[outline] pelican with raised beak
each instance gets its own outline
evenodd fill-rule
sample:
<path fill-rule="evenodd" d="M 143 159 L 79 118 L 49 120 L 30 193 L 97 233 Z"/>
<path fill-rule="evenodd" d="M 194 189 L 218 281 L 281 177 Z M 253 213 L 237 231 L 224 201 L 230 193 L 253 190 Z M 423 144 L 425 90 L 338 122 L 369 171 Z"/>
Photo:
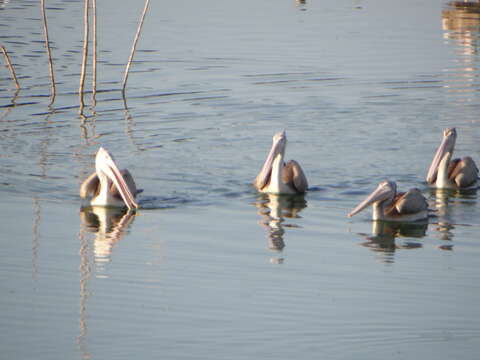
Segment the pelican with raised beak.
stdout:
<path fill-rule="evenodd" d="M 397 193 L 397 187 L 395 182 L 391 181 L 385 181 L 380 183 L 376 189 L 370 195 L 348 214 L 348 217 L 352 217 L 367 207 L 372 205 L 373 209 L 373 220 L 393 221 L 398 222 L 411 222 L 428 219 L 428 205 L 426 200 L 418 188 L 413 188 L 405 193 Z"/>
<path fill-rule="evenodd" d="M 467 156 L 460 159 L 451 159 L 454 150 L 457 133 L 455 128 L 446 128 L 443 133 L 443 139 L 435 154 L 427 175 L 426 181 L 431 185 L 437 188 L 464 189 L 473 189 L 478 187 L 478 175 L 479 171 L 475 163 L 471 157 Z"/>
<path fill-rule="evenodd" d="M 308 186 L 307 179 L 301 167 L 295 160 L 291 160 L 286 163 L 284 161 L 284 157 L 287 141 L 285 131 L 276 133 L 273 137 L 273 144 L 265 162 L 260 172 L 255 179 L 254 185 L 261 193 L 284 194 L 289 194 L 306 193 Z"/>
<path fill-rule="evenodd" d="M 90 203 L 93 206 L 123 207 L 127 206 L 130 209 L 135 209 L 139 207 L 135 200 L 136 196 L 140 191 L 138 191 L 132 176 L 127 169 L 119 170 L 111 154 L 101 146 L 96 155 L 96 159 L 95 163 L 96 171 L 89 176 L 81 185 L 80 190 L 80 198 L 86 198 L 92 196 Z"/>

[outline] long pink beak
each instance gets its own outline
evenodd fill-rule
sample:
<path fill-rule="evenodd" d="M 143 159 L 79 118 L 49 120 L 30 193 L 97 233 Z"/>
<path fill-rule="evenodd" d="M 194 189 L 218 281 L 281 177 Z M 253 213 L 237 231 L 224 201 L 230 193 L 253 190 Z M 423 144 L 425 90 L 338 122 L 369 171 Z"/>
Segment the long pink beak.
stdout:
<path fill-rule="evenodd" d="M 110 154 L 105 149 L 101 147 L 98 151 L 96 157 L 96 169 L 97 173 L 100 171 L 104 173 L 114 183 L 120 194 L 123 200 L 129 209 L 135 209 L 139 207 L 135 200 L 135 198 L 130 189 L 124 178 Z"/>
<path fill-rule="evenodd" d="M 272 169 L 273 162 L 277 154 L 281 153 L 285 148 L 286 138 L 285 131 L 275 134 L 273 141 L 272 147 L 257 178 L 259 184 L 266 185 L 269 177 L 271 173 Z"/>
<path fill-rule="evenodd" d="M 456 133 L 454 131 L 451 135 L 444 135 L 443 139 L 435 154 L 427 174 L 426 181 L 430 184 L 435 183 L 438 172 L 438 169 L 441 161 L 448 152 L 452 155 L 455 144 Z M 452 130 L 455 131 L 455 129 Z"/>
<path fill-rule="evenodd" d="M 352 217 L 374 203 L 384 201 L 391 197 L 393 192 L 396 191 L 387 183 L 381 183 L 373 192 L 347 215 L 348 217 Z"/>

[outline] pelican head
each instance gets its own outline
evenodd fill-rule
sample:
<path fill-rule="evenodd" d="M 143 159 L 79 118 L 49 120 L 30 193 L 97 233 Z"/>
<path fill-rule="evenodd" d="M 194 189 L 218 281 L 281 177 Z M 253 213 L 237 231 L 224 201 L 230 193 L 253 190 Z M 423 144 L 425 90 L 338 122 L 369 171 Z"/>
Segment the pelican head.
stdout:
<path fill-rule="evenodd" d="M 446 128 L 443 132 L 443 139 L 435 154 L 435 155 L 428 171 L 426 181 L 430 184 L 434 184 L 436 181 L 440 165 L 442 160 L 449 162 L 454 150 L 456 140 L 457 136 L 456 128 Z M 448 162 L 446 165 L 448 166 Z"/>
<path fill-rule="evenodd" d="M 383 203 L 387 204 L 391 203 L 394 199 L 396 194 L 397 188 L 396 183 L 392 181 L 382 181 L 372 193 L 355 208 L 346 216 L 352 217 L 366 208 L 371 205 L 378 203 Z"/>
<path fill-rule="evenodd" d="M 273 164 L 278 155 L 281 158 L 276 161 L 283 160 L 284 155 L 287 141 L 286 134 L 285 130 L 274 134 L 273 139 L 272 147 L 262 168 L 255 181 L 255 185 L 259 190 L 269 183 L 272 172 Z"/>
<path fill-rule="evenodd" d="M 109 193 L 111 188 L 111 184 L 113 183 L 126 206 L 130 209 L 137 208 L 139 207 L 135 200 L 135 196 L 132 192 L 123 175 L 117 166 L 111 154 L 101 146 L 96 155 L 95 168 L 96 166 L 96 173 L 100 181 L 100 193 L 104 192 Z"/>

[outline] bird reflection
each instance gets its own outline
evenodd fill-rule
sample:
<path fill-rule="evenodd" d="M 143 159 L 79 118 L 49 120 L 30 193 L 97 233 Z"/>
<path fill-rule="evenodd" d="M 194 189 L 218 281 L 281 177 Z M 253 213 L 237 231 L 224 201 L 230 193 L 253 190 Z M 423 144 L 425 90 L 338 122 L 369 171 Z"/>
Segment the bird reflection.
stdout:
<path fill-rule="evenodd" d="M 463 208 L 469 204 L 473 205 L 476 203 L 467 200 L 476 199 L 477 195 L 477 189 L 460 190 L 456 189 L 430 189 L 431 195 L 435 200 L 435 206 L 437 221 L 435 224 L 435 229 L 439 234 L 440 241 L 451 241 L 454 237 L 453 231 L 458 224 L 455 224 L 452 217 L 452 212 L 458 207 L 450 207 L 450 204 L 461 202 Z M 447 250 L 452 250 L 454 244 L 445 243 L 437 247 L 440 249 Z"/>
<path fill-rule="evenodd" d="M 454 31 L 458 33 L 469 33 L 480 32 L 480 2 L 458 1 L 452 1 L 447 3 L 446 7 L 442 12 L 442 26 L 444 30 Z"/>
<path fill-rule="evenodd" d="M 268 246 L 270 250 L 281 252 L 285 246 L 284 238 L 285 228 L 292 227 L 298 227 L 298 225 L 284 223 L 285 218 L 300 218 L 299 213 L 301 210 L 307 207 L 307 203 L 303 195 L 289 195 L 267 194 L 264 193 L 259 195 L 255 204 L 262 219 L 259 224 L 268 229 L 267 239 L 268 237 Z M 279 263 L 283 262 L 283 258 L 272 258 L 270 261 L 275 263 Z"/>
<path fill-rule="evenodd" d="M 10 3 L 10 0 L 0 0 L 0 8 L 4 8 L 6 5 Z"/>
<path fill-rule="evenodd" d="M 477 53 L 478 49 L 478 35 L 480 32 L 480 2 L 450 1 L 442 12 L 442 27 L 445 32 L 443 37 L 448 40 L 452 39 L 458 42 L 462 46 L 463 52 L 462 50 L 463 55 L 473 55 Z"/>
<path fill-rule="evenodd" d="M 295 4 L 300 10 L 305 11 L 306 9 L 305 10 L 306 4 L 306 0 L 295 0 Z"/>
<path fill-rule="evenodd" d="M 435 199 L 435 205 L 437 220 L 436 224 L 435 229 L 440 235 L 440 239 L 443 240 L 449 241 L 453 239 L 453 234 L 451 230 L 453 230 L 454 226 L 451 221 L 448 209 L 450 197 L 454 195 L 457 191 L 452 189 L 431 189 L 431 192 Z"/>
<path fill-rule="evenodd" d="M 134 218 L 134 212 L 124 208 L 92 207 L 86 207 L 81 209 L 80 216 L 82 227 L 87 231 L 95 234 L 94 247 L 94 258 L 97 265 L 110 262 L 110 257 L 112 249 L 117 242 L 123 238 Z"/>
<path fill-rule="evenodd" d="M 422 244 L 416 241 L 402 241 L 401 243 L 397 243 L 396 238 L 417 238 L 419 239 L 425 237 L 428 226 L 428 222 L 400 223 L 396 222 L 374 221 L 372 223 L 372 235 L 365 236 L 366 242 L 361 243 L 361 245 L 368 248 L 377 253 L 383 254 L 380 257 L 381 262 L 390 263 L 394 262 L 393 256 L 396 250 L 401 249 L 412 249 L 421 248 Z"/>
<path fill-rule="evenodd" d="M 459 47 L 460 63 L 463 69 L 461 78 L 465 80 L 465 88 L 471 88 L 474 92 L 475 74 L 477 70 L 475 58 L 478 52 L 480 25 L 480 2 L 456 1 L 447 2 L 446 8 L 442 11 L 442 27 L 444 31 L 444 36 L 445 40 L 455 42 Z M 458 91 L 458 84 L 452 84 L 453 91 Z M 465 89 L 460 90 L 465 91 Z"/>

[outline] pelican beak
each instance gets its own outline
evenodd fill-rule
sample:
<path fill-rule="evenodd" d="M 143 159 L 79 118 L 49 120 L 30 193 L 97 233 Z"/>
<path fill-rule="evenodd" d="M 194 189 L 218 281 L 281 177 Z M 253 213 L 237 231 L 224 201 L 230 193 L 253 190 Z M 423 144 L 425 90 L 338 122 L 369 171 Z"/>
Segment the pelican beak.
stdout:
<path fill-rule="evenodd" d="M 97 153 L 96 158 L 96 169 L 97 173 L 102 172 L 114 183 L 127 207 L 130 209 L 138 208 L 138 205 L 135 201 L 135 199 L 130 189 L 112 157 L 107 150 L 101 147 L 100 148 Z"/>
<path fill-rule="evenodd" d="M 380 183 L 376 189 L 364 200 L 347 215 L 348 217 L 352 217 L 374 203 L 384 201 L 390 198 L 394 195 L 396 191 L 396 187 L 395 183 L 389 181 L 385 181 Z"/>
<path fill-rule="evenodd" d="M 265 162 L 261 170 L 256 179 L 256 182 L 259 188 L 263 188 L 268 182 L 271 174 L 273 162 L 278 154 L 283 154 L 285 150 L 286 144 L 286 136 L 285 129 L 281 132 L 276 133 L 273 137 L 273 141 L 272 146 Z"/>
<path fill-rule="evenodd" d="M 435 154 L 435 155 L 429 168 L 426 180 L 430 184 L 435 183 L 438 172 L 438 169 L 441 161 L 445 156 L 448 152 L 451 155 L 453 152 L 457 135 L 455 128 L 446 128 L 443 133 L 443 139 Z"/>

